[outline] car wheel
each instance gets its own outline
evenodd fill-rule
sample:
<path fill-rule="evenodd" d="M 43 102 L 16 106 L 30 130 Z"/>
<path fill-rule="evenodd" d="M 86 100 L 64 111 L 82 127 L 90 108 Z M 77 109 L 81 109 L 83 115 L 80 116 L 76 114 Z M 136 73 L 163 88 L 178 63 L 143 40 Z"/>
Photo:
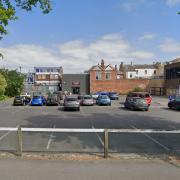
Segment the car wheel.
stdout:
<path fill-rule="evenodd" d="M 131 105 L 130 110 L 134 111 L 134 107 L 132 106 Z"/>
<path fill-rule="evenodd" d="M 111 103 L 108 105 L 111 106 Z"/>
<path fill-rule="evenodd" d="M 150 110 L 148 109 L 148 108 L 144 110 L 146 111 Z"/>

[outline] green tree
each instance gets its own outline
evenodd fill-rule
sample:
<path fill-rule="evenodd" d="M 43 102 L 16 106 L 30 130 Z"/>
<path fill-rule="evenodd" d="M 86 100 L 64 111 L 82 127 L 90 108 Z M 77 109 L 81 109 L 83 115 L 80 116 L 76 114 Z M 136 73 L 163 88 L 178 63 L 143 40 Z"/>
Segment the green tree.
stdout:
<path fill-rule="evenodd" d="M 51 10 L 51 4 L 50 0 L 0 0 L 0 38 L 2 38 L 2 35 L 6 35 L 7 34 L 7 30 L 6 27 L 11 20 L 15 20 L 17 19 L 16 12 L 17 8 L 20 8 L 27 11 L 31 11 L 33 7 L 35 7 L 39 6 L 43 13 L 49 13 Z"/>
<path fill-rule="evenodd" d="M 1 74 L 0 75 L 0 97 L 4 95 L 5 91 L 7 85 L 5 77 Z"/>
<path fill-rule="evenodd" d="M 7 86 L 5 90 L 5 95 L 9 96 L 10 97 L 17 96 L 15 95 L 20 95 L 20 94 L 22 91 L 24 87 L 24 82 L 25 76 L 23 74 L 19 73 L 15 70 L 10 71 L 6 70 L 1 70 L 1 74 L 3 74 L 6 80 L 7 84 Z"/>

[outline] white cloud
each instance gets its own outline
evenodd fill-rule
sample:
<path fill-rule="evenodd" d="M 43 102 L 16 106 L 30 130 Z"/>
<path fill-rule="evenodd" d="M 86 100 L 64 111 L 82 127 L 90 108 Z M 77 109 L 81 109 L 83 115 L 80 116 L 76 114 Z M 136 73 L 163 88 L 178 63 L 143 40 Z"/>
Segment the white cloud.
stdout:
<path fill-rule="evenodd" d="M 148 32 L 149 33 L 145 33 L 138 39 L 141 41 L 146 41 L 155 39 L 157 36 L 156 34 Z"/>
<path fill-rule="evenodd" d="M 180 4 L 180 0 L 167 0 L 167 5 L 172 6 L 176 6 L 174 5 Z"/>
<path fill-rule="evenodd" d="M 2 66 L 12 66 L 16 67 L 20 66 L 24 67 L 45 66 L 63 66 L 64 72 L 68 73 L 77 72 L 82 72 L 88 69 L 93 65 L 97 64 L 102 58 L 108 63 L 119 64 L 122 60 L 128 62 L 132 60 L 132 59 L 136 61 L 134 62 L 145 63 L 147 60 L 152 62 L 155 55 L 153 53 L 136 49 L 132 47 L 132 46 L 127 40 L 123 38 L 121 34 L 116 33 L 114 34 L 109 34 L 101 37 L 95 41 L 90 43 L 86 44 L 82 41 L 78 40 L 66 42 L 67 43 L 57 44 L 50 48 L 46 48 L 42 46 L 38 45 L 32 45 L 24 44 L 16 45 L 4 48 L 0 48 L 0 52 L 4 53 L 5 59 L 1 63 Z"/>
<path fill-rule="evenodd" d="M 180 43 L 173 39 L 169 38 L 166 39 L 161 43 L 159 47 L 161 51 L 168 53 L 180 53 Z"/>

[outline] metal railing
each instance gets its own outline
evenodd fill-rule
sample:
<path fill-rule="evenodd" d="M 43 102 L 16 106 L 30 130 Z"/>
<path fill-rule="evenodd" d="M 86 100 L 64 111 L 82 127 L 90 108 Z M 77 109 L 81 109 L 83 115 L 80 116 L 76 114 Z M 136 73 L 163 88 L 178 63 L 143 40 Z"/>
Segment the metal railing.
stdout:
<path fill-rule="evenodd" d="M 108 158 L 109 146 L 109 133 L 130 133 L 155 134 L 180 134 L 180 130 L 169 130 L 171 131 L 163 130 L 144 129 L 76 129 L 58 128 L 30 128 L 22 127 L 18 126 L 20 127 L 0 127 L 0 132 L 3 131 L 12 131 L 17 132 L 17 155 L 21 156 L 23 151 L 23 132 L 36 132 L 61 133 L 104 133 L 104 158 Z"/>

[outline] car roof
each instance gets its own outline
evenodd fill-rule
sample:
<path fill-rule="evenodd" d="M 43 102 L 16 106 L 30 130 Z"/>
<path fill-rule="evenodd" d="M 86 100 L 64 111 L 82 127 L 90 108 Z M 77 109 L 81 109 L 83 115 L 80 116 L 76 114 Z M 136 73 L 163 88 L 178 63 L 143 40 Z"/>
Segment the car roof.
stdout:
<path fill-rule="evenodd" d="M 78 98 L 78 96 L 76 95 L 67 95 L 66 98 Z"/>

